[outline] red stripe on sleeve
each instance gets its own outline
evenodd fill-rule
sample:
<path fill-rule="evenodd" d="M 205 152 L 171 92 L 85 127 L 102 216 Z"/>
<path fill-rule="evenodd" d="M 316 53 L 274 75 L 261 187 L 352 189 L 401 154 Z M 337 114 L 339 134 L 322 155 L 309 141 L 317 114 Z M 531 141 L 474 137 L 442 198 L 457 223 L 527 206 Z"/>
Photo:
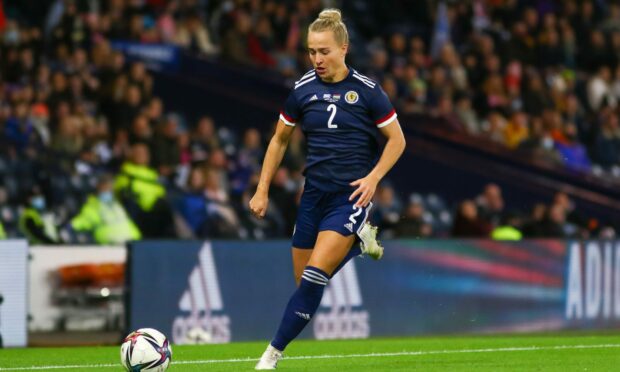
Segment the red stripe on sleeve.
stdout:
<path fill-rule="evenodd" d="M 383 117 L 379 119 L 375 122 L 377 125 L 380 124 L 391 117 L 395 112 L 395 109 L 392 109 L 388 114 Z"/>
<path fill-rule="evenodd" d="M 296 123 L 296 120 L 286 114 L 282 111 L 280 111 L 280 114 L 288 121 L 292 123 Z"/>

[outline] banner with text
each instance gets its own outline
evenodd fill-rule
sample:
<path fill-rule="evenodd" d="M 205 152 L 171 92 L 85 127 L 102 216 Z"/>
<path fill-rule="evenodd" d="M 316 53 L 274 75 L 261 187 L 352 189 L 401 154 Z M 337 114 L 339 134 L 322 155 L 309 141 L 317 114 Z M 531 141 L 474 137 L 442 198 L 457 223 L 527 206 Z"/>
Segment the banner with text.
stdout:
<path fill-rule="evenodd" d="M 175 72 L 179 70 L 181 59 L 181 54 L 177 46 L 169 44 L 148 44 L 126 41 L 115 40 L 111 42 L 112 48 L 121 52 L 126 56 L 129 61 L 134 61 L 136 60 L 144 62 L 147 67 L 153 70 L 160 71 Z"/>
<path fill-rule="evenodd" d="M 330 281 L 318 312 L 301 337 L 321 339 L 356 338 L 440 333 L 491 332 L 519 332 L 587 328 L 617 328 L 620 324 L 620 242 L 569 242 L 554 240 L 499 242 L 487 240 L 430 240 L 426 241 L 386 241 L 386 254 L 380 262 L 359 258 L 352 261 Z M 138 242 L 130 245 L 130 263 L 128 312 L 130 328 L 151 327 L 160 329 L 177 344 L 197 341 L 222 342 L 271 338 L 281 318 L 283 309 L 294 289 L 289 242 L 235 242 L 223 241 L 201 242 Z"/>

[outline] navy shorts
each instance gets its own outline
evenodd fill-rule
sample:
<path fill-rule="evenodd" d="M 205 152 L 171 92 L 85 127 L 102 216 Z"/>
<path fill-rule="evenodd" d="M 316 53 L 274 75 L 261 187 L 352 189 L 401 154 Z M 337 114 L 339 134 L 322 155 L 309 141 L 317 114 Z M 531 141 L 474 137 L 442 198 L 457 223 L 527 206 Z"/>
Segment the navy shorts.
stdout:
<path fill-rule="evenodd" d="M 324 192 L 315 187 L 306 180 L 299 208 L 292 240 L 292 246 L 297 248 L 310 249 L 314 248 L 319 231 L 329 230 L 338 232 L 344 236 L 349 236 L 359 231 L 367 219 L 372 206 L 372 202 L 365 207 L 355 207 L 355 200 L 351 201 L 348 200 L 353 190 L 344 192 Z"/>

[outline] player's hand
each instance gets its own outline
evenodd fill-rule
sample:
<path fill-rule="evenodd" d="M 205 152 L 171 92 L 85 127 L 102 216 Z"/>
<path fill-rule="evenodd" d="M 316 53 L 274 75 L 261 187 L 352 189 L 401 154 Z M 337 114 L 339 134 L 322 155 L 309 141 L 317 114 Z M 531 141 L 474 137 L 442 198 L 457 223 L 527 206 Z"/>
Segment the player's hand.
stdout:
<path fill-rule="evenodd" d="M 254 195 L 249 202 L 249 208 L 253 215 L 259 218 L 263 218 L 266 214 L 268 203 L 268 194 L 257 191 Z"/>
<path fill-rule="evenodd" d="M 350 195 L 349 201 L 351 201 L 358 197 L 357 201 L 355 204 L 356 207 L 366 207 L 372 199 L 376 190 L 379 181 L 375 176 L 369 175 L 365 177 L 357 180 L 350 183 L 351 186 L 357 186 L 357 189 Z"/>

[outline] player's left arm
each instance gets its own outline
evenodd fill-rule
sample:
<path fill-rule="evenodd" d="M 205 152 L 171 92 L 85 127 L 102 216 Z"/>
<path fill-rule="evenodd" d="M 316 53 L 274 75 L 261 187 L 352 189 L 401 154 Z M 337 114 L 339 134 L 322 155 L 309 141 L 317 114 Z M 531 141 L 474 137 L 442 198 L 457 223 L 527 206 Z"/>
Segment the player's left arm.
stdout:
<path fill-rule="evenodd" d="M 405 149 L 406 143 L 405 138 L 398 120 L 395 118 L 392 122 L 380 128 L 380 132 L 388 139 L 378 162 L 371 172 L 365 177 L 357 180 L 351 183 L 352 186 L 357 186 L 357 188 L 352 194 L 348 200 L 352 200 L 359 196 L 358 201 L 354 204 L 358 207 L 366 207 L 373 197 L 378 184 L 381 180 L 389 171 L 400 157 Z"/>

